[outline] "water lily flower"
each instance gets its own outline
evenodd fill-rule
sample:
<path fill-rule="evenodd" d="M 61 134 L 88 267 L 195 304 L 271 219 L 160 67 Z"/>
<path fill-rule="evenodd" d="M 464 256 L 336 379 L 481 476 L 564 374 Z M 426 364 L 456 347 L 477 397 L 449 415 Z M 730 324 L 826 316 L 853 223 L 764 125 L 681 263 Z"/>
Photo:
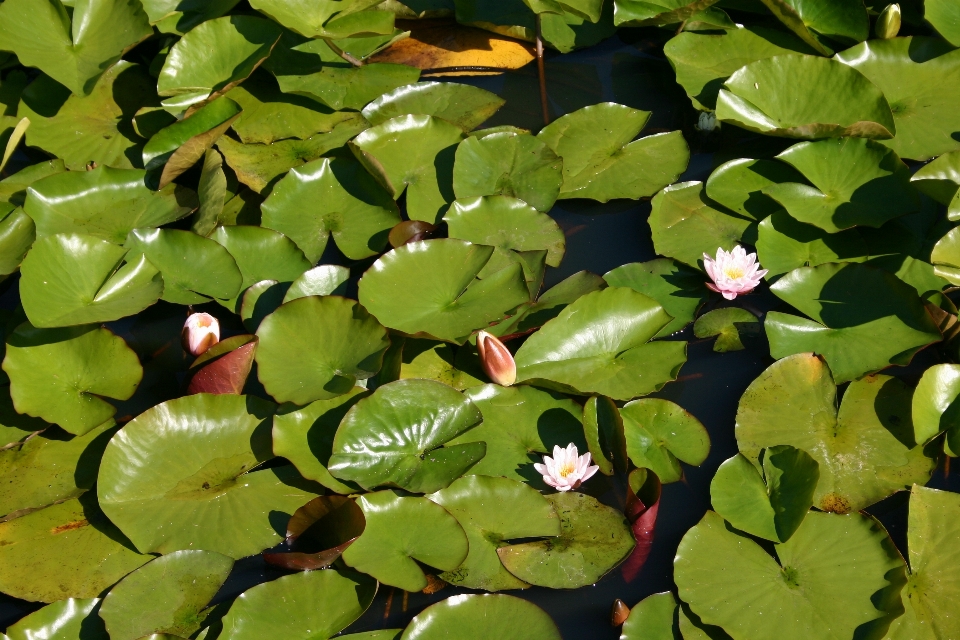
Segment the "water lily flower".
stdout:
<path fill-rule="evenodd" d="M 480 331 L 477 338 L 477 345 L 483 369 L 492 382 L 504 386 L 512 386 L 516 381 L 517 373 L 515 361 L 509 350 L 498 338 L 487 332 Z"/>
<path fill-rule="evenodd" d="M 726 252 L 721 248 L 717 248 L 716 259 L 712 259 L 708 254 L 704 253 L 704 267 L 713 282 L 707 283 L 707 287 L 714 291 L 721 293 L 725 299 L 732 300 L 741 294 L 747 294 L 755 289 L 763 277 L 769 271 L 760 269 L 755 253 L 747 254 L 743 247 L 737 245 L 731 252 Z"/>
<path fill-rule="evenodd" d="M 554 446 L 553 457 L 544 456 L 544 464 L 534 464 L 535 470 L 542 475 L 545 483 L 561 491 L 567 491 L 578 488 L 585 481 L 594 475 L 600 468 L 595 465 L 591 465 L 592 459 L 589 452 L 579 457 L 576 445 L 572 443 L 565 448 Z"/>
<path fill-rule="evenodd" d="M 219 324 L 216 318 L 206 313 L 194 313 L 189 316 L 182 329 L 181 338 L 184 350 L 195 356 L 199 356 L 211 347 L 219 342 L 220 336 Z"/>

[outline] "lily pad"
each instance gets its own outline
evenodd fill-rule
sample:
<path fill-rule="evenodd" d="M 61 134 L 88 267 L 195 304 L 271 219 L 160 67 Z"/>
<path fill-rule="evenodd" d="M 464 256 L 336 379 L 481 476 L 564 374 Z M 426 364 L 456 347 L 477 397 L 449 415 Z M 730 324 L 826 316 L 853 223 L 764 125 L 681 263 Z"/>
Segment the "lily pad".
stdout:
<path fill-rule="evenodd" d="M 897 379 L 887 376 L 871 376 L 851 383 L 844 395 L 838 412 L 836 405 L 836 386 L 827 365 L 814 354 L 796 354 L 773 364 L 753 382 L 741 398 L 737 416 L 736 434 L 740 452 L 757 465 L 761 449 L 781 445 L 790 445 L 807 452 L 818 462 L 820 477 L 813 505 L 823 511 L 846 513 L 862 509 L 916 483 L 927 483 L 936 464 L 921 445 L 915 444 L 911 414 L 911 390 Z"/>
<path fill-rule="evenodd" d="M 273 457 L 270 433 L 274 404 L 251 396 L 197 394 L 161 403 L 126 424 L 105 450 L 97 486 L 100 503 L 108 515 L 142 551 L 165 553 L 185 549 L 204 549 L 239 559 L 261 551 L 283 540 L 283 527 L 276 524 L 277 514 L 290 514 L 321 492 L 319 486 L 305 481 L 289 467 L 273 467 L 256 472 L 255 468 Z"/>
<path fill-rule="evenodd" d="M 70 598 L 46 606 L 28 615 L 7 628 L 7 633 L 3 640 L 32 640 L 43 637 L 56 637 L 62 640 L 110 640 L 101 620 L 96 615 L 101 600 L 95 598 L 81 599 Z"/>
<path fill-rule="evenodd" d="M 952 230 L 940 239 L 934 247 L 930 257 L 936 275 L 956 285 L 960 282 L 960 233 Z"/>
<path fill-rule="evenodd" d="M 325 400 L 350 392 L 358 381 L 372 376 L 380 369 L 384 353 L 390 344 L 387 332 L 364 308 L 352 300 L 335 296 L 318 297 L 309 296 L 288 302 L 264 319 L 257 332 L 260 342 L 256 357 L 259 377 L 265 388 L 278 402 L 293 402 L 302 406 L 317 400 Z M 325 336 L 323 340 L 316 340 L 317 335 Z"/>
<path fill-rule="evenodd" d="M 957 6 L 949 0 L 924 0 L 924 18 L 949 42 L 955 46 L 960 46 L 960 11 Z"/>
<path fill-rule="evenodd" d="M 503 564 L 511 574 L 531 584 L 555 589 L 562 588 L 573 589 L 593 584 L 627 558 L 636 545 L 629 525 L 622 513 L 584 494 L 570 491 L 545 496 L 553 505 L 559 518 L 561 530 L 559 537 L 541 541 L 527 542 L 499 548 L 498 553 Z"/>
<path fill-rule="evenodd" d="M 370 605 L 378 589 L 377 581 L 355 572 L 330 570 L 301 572 L 258 585 L 246 591 L 233 603 L 223 621 L 222 637 L 238 640 L 260 640 L 266 638 L 330 638 L 358 619 Z"/>
<path fill-rule="evenodd" d="M 504 569 L 497 554 L 497 548 L 507 545 L 506 540 L 560 535 L 560 522 L 551 503 L 536 490 L 517 481 L 506 478 L 472 475 L 457 480 L 448 487 L 427 497 L 445 508 L 460 523 L 467 535 L 469 550 L 467 557 L 457 569 L 439 575 L 441 579 L 456 586 L 491 591 L 524 588 L 530 586 Z"/>
<path fill-rule="evenodd" d="M 626 443 L 627 454 L 635 466 L 652 470 L 664 484 L 682 479 L 681 461 L 692 466 L 698 466 L 705 461 L 710 450 L 710 438 L 705 428 L 693 415 L 674 403 L 664 399 L 642 399 L 628 403 L 620 409 Z"/>
<path fill-rule="evenodd" d="M 508 595 L 492 594 L 465 594 L 452 597 L 428 607 L 414 617 L 399 640 L 437 640 L 453 637 L 463 640 L 485 640 L 492 637 L 501 640 L 526 640 L 534 638 L 541 640 L 561 640 L 561 635 L 552 619 L 541 609 L 531 602 Z"/>
<path fill-rule="evenodd" d="M 160 32 L 182 35 L 199 24 L 210 19 L 220 17 L 238 4 L 238 0 L 214 0 L 210 2 L 196 2 L 196 0 L 141 0 L 151 24 L 156 25 Z"/>
<path fill-rule="evenodd" d="M 811 512 L 788 542 L 774 546 L 778 561 L 747 536 L 730 530 L 720 516 L 709 510 L 700 523 L 688 531 L 681 543 L 673 566 L 680 596 L 705 623 L 720 626 L 735 637 L 778 637 L 787 640 L 806 638 L 852 638 L 856 628 L 883 616 L 884 612 L 875 608 L 871 596 L 890 587 L 897 574 L 903 572 L 903 561 L 881 525 L 870 517 L 854 513 L 845 516 Z"/>
<path fill-rule="evenodd" d="M 487 330 L 494 335 L 500 337 L 512 334 L 523 334 L 531 332 L 559 314 L 567 306 L 583 295 L 606 287 L 605 281 L 598 275 L 585 271 L 580 271 L 565 279 L 542 294 L 534 301 L 521 305 L 512 316 Z"/>
<path fill-rule="evenodd" d="M 728 307 L 711 311 L 698 318 L 694 325 L 694 334 L 699 338 L 718 337 L 714 345 L 714 351 L 723 352 L 741 350 L 745 348 L 741 339 L 741 332 L 755 334 L 759 333 L 760 325 L 756 316 L 746 310 L 735 307 Z"/>
<path fill-rule="evenodd" d="M 121 245 L 133 229 L 145 227 L 159 227 L 183 218 L 198 206 L 197 196 L 193 191 L 179 185 L 169 185 L 158 191 L 147 187 L 145 170 L 115 169 L 108 166 L 102 166 L 90 171 L 73 171 L 55 174 L 35 182 L 28 188 L 23 210 L 35 221 L 38 237 L 64 233 L 83 233 Z"/>
<path fill-rule="evenodd" d="M 347 565 L 372 576 L 382 583 L 412 592 L 421 591 L 429 582 L 417 562 L 445 571 L 454 571 L 468 556 L 468 538 L 456 519 L 441 506 L 424 497 L 404 496 L 392 490 L 363 494 L 356 500 L 366 518 L 366 527 L 362 535 L 344 551 L 342 558 Z M 424 536 L 423 531 L 429 531 L 430 535 Z"/>
<path fill-rule="evenodd" d="M 30 435 L 43 430 L 49 426 L 45 421 L 18 413 L 14 409 L 9 389 L 9 381 L 4 372 L 0 377 L 4 381 L 0 387 L 0 448 L 11 444 L 20 442 Z"/>
<path fill-rule="evenodd" d="M 599 468 L 599 472 L 609 476 L 613 475 L 615 470 L 624 473 L 628 468 L 626 446 L 623 421 L 618 408 L 612 400 L 603 396 L 593 396 L 584 403 L 583 429 L 593 461 Z"/>
<path fill-rule="evenodd" d="M 725 163 L 712 172 L 705 185 L 706 195 L 712 200 L 724 206 L 740 216 L 753 220 L 761 221 L 774 214 L 785 211 L 783 206 L 765 192 L 765 188 L 784 183 L 804 183 L 804 176 L 788 164 L 774 160 L 758 160 L 742 158 Z"/>
<path fill-rule="evenodd" d="M 309 296 L 344 295 L 347 281 L 350 277 L 350 271 L 345 267 L 334 265 L 321 265 L 305 272 L 292 283 L 283 298 L 283 303 L 299 298 Z"/>
<path fill-rule="evenodd" d="M 911 178 L 911 182 L 921 191 L 941 204 L 950 205 L 960 189 L 960 151 L 947 152 L 917 170 Z"/>
<path fill-rule="evenodd" d="M 926 370 L 917 386 L 912 402 L 912 416 L 915 440 L 921 444 L 927 444 L 941 433 L 946 432 L 946 448 L 949 455 L 960 453 L 960 419 L 957 414 L 960 403 L 955 403 L 960 393 L 960 366 L 949 364 L 937 364 Z"/>
<path fill-rule="evenodd" d="M 520 264 L 516 264 L 480 280 L 476 278 L 490 260 L 495 247 L 476 245 L 458 239 L 441 239 L 408 243 L 385 254 L 362 277 L 359 284 L 359 301 L 387 327 L 407 334 L 461 343 L 474 331 L 500 320 L 519 305 L 530 300 Z M 417 287 L 408 287 L 411 282 L 417 282 Z"/>
<path fill-rule="evenodd" d="M 702 273 L 668 258 L 661 258 L 642 263 L 634 263 L 623 265 L 602 276 L 608 285 L 616 287 L 628 287 L 657 301 L 673 319 L 655 337 L 666 337 L 681 330 L 694 320 L 697 311 L 707 298 L 708 294 Z"/>
<path fill-rule="evenodd" d="M 64 430 L 80 436 L 113 417 L 117 408 L 102 398 L 127 400 L 134 394 L 143 376 L 143 370 L 136 355 L 123 340 L 104 328 L 92 325 L 53 329 L 38 329 L 26 322 L 8 336 L 3 368 L 10 378 L 10 393 L 17 411 L 60 425 Z"/>
<path fill-rule="evenodd" d="M 784 211 L 770 215 L 759 224 L 756 244 L 758 259 L 764 269 L 768 270 L 767 279 L 771 279 L 800 267 L 815 266 L 833 262 L 865 262 L 870 254 L 869 247 L 860 233 L 855 228 L 835 233 L 830 233 L 812 225 L 799 222 Z"/>
<path fill-rule="evenodd" d="M 790 54 L 776 56 L 748 64 L 728 78 L 718 94 L 716 115 L 718 119 L 758 133 L 789 138 L 815 139 L 835 137 L 862 137 L 874 139 L 891 139 L 896 133 L 896 125 L 890 106 L 880 89 L 855 69 L 834 60 L 812 56 Z"/>
<path fill-rule="evenodd" d="M 584 295 L 567 307 L 527 340 L 516 353 L 518 380 L 561 391 L 588 395 L 596 393 L 620 400 L 627 400 L 653 392 L 675 377 L 686 358 L 686 343 L 669 341 L 649 342 L 672 318 L 651 298 L 627 288 L 613 287 Z"/>
<path fill-rule="evenodd" d="M 488 119 L 506 103 L 504 99 L 489 91 L 473 86 L 451 82 L 422 82 L 400 87 L 381 96 L 366 106 L 362 112 L 365 118 L 374 126 L 379 125 L 399 116 L 410 115 L 426 115 L 438 117 L 459 127 L 464 131 L 471 131 Z"/>
<path fill-rule="evenodd" d="M 214 552 L 195 550 L 183 550 L 159 557 L 124 578 L 103 600 L 99 613 L 106 625 L 111 640 L 134 640 L 156 633 L 187 637 L 199 629 L 206 615 L 203 610 L 226 580 L 235 562 L 230 558 Z"/>
<path fill-rule="evenodd" d="M 296 242 L 309 261 L 314 263 L 320 259 L 331 235 L 342 253 L 352 260 L 360 260 L 379 253 L 386 247 L 389 231 L 401 221 L 399 211 L 391 196 L 353 159 L 345 156 L 332 159 L 322 158 L 294 168 L 277 183 L 262 206 L 264 226 L 283 233 Z"/>
<path fill-rule="evenodd" d="M 629 615 L 623 625 L 621 640 L 686 640 L 685 636 L 681 635 L 674 620 L 677 616 L 678 605 L 675 596 L 670 592 L 651 594 L 645 598 L 631 609 Z"/>
<path fill-rule="evenodd" d="M 484 456 L 487 447 L 481 442 L 455 444 L 450 442 L 482 421 L 480 410 L 459 392 L 438 382 L 410 379 L 386 384 L 351 408 L 342 421 L 334 439 L 328 468 L 338 479 L 355 482 L 368 490 L 383 485 L 394 486 L 418 493 L 430 493 L 443 488 L 465 473 Z"/>
<path fill-rule="evenodd" d="M 53 159 L 31 165 L 12 175 L 0 181 L 0 201 L 7 202 L 15 207 L 20 207 L 24 204 L 27 190 L 31 184 L 48 176 L 66 171 L 64 161 L 60 159 Z"/>
<path fill-rule="evenodd" d="M 637 27 L 644 26 L 665 26 L 685 22 L 699 12 L 704 10 L 715 4 L 718 0 L 614 0 L 614 25 L 619 26 Z"/>
<path fill-rule="evenodd" d="M 122 55 L 141 41 L 153 34 L 140 3 L 127 0 L 108 0 L 104 2 L 68 2 L 71 12 L 58 0 L 51 2 L 39 0 L 14 0 L 4 3 L 0 11 L 0 50 L 14 51 L 22 64 L 38 68 L 78 95 L 88 95 L 104 71 L 120 59 Z"/>
<path fill-rule="evenodd" d="M 399 379 L 418 378 L 438 381 L 459 390 L 482 385 L 484 382 L 462 368 L 463 364 L 458 361 L 459 350 L 450 344 L 436 341 L 412 339 L 407 338 L 402 341 L 399 371 Z M 483 377 L 477 369 L 472 369 L 473 374 Z M 477 363 L 479 366 L 479 358 L 477 354 Z"/>
<path fill-rule="evenodd" d="M 563 231 L 551 217 L 539 211 L 522 200 L 504 195 L 492 195 L 455 201 L 442 219 L 447 223 L 449 236 L 477 244 L 493 246 L 499 251 L 511 250 L 518 252 L 547 250 L 546 265 L 553 267 L 559 267 L 565 251 L 565 239 Z"/>
<path fill-rule="evenodd" d="M 284 0 L 254 0 L 251 6 L 281 24 L 309 38 L 347 38 L 353 36 L 388 34 L 394 30 L 394 16 L 390 11 L 380 12 L 363 11 L 379 3 L 375 0 L 350 0 L 346 3 L 339 0 L 324 0 L 317 2 L 298 0 L 291 2 Z"/>
<path fill-rule="evenodd" d="M 561 117 L 542 129 L 537 137 L 563 159 L 563 181 L 559 199 L 587 198 L 604 202 L 618 198 L 637 199 L 650 196 L 677 179 L 686 168 L 689 160 L 689 149 L 680 131 L 657 134 L 634 140 L 653 114 L 614 103 L 603 103 L 586 107 Z"/>
<path fill-rule="evenodd" d="M 35 240 L 35 226 L 33 220 L 18 207 L 14 207 L 8 203 L 0 203 L 0 278 L 15 272 Z"/>
<path fill-rule="evenodd" d="M 772 357 L 779 359 L 792 354 L 813 351 L 823 355 L 838 383 L 846 382 L 889 366 L 908 364 L 918 350 L 941 339 L 940 332 L 926 311 L 915 289 L 888 272 L 869 266 L 846 263 L 831 263 L 813 267 L 806 267 L 794 270 L 771 286 L 771 291 L 789 304 L 809 316 L 812 320 L 778 312 L 767 313 L 765 327 Z"/>
<path fill-rule="evenodd" d="M 36 327 L 53 327 L 114 320 L 140 312 L 157 301 L 163 293 L 163 281 L 159 271 L 142 255 L 132 261 L 126 262 L 127 250 L 95 237 L 81 234 L 58 234 L 37 240 L 21 265 L 21 301 L 29 319 Z"/>
<path fill-rule="evenodd" d="M 232 394 L 237 395 L 241 394 L 252 368 L 258 342 L 257 337 L 250 335 L 239 335 L 226 339 L 207 349 L 192 364 L 188 373 L 187 395 L 198 393 Z"/>
<path fill-rule="evenodd" d="M 828 45 L 832 40 L 843 45 L 849 45 L 866 40 L 870 35 L 870 20 L 863 4 L 860 0 L 831 0 L 827 2 L 806 2 L 802 0 L 761 0 L 779 20 L 819 53 L 828 56 L 834 52 Z"/>

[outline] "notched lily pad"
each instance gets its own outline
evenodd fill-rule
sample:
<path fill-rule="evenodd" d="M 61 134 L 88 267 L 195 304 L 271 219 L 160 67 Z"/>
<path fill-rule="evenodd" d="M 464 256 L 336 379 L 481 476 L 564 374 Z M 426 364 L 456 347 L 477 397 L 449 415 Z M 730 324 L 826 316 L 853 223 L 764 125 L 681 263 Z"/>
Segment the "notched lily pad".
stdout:
<path fill-rule="evenodd" d="M 694 334 L 699 338 L 717 337 L 713 350 L 717 352 L 737 351 L 745 348 L 741 338 L 745 336 L 755 337 L 760 334 L 761 326 L 756 316 L 745 310 L 735 306 L 711 311 L 698 318 L 694 325 Z"/>
<path fill-rule="evenodd" d="M 536 638 L 540 640 L 561 640 L 560 633 L 552 619 L 541 609 L 529 601 L 507 595 L 491 594 L 466 594 L 452 597 L 428 607 L 414 618 L 399 640 L 439 640 L 450 637 L 456 637 L 462 640 L 485 640 L 489 638 Z"/>
<path fill-rule="evenodd" d="M 626 264 L 614 269 L 603 276 L 604 281 L 612 287 L 627 287 L 656 300 L 673 319 L 655 336 L 659 338 L 668 336 L 681 330 L 693 320 L 698 310 L 708 296 L 702 273 L 668 258 L 659 258 L 648 262 Z"/>
<path fill-rule="evenodd" d="M 698 466 L 704 462 L 710 450 L 710 438 L 705 428 L 694 416 L 675 403 L 661 399 L 642 399 L 628 403 L 620 409 L 623 425 L 627 454 L 635 466 L 652 470 L 664 484 L 682 479 L 680 460 L 692 466 Z"/>
<path fill-rule="evenodd" d="M 366 106 L 362 112 L 365 118 L 374 125 L 378 125 L 398 116 L 409 115 L 425 115 L 434 116 L 453 123 L 465 131 L 471 131 L 484 122 L 506 103 L 504 99 L 489 91 L 473 86 L 451 82 L 422 82 L 400 87 L 381 96 Z"/>

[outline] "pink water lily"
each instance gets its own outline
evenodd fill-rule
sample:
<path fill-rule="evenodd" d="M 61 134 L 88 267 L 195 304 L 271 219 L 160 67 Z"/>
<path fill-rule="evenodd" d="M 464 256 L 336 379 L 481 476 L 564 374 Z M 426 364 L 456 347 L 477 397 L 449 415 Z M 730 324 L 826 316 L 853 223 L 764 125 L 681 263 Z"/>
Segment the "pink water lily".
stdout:
<path fill-rule="evenodd" d="M 576 445 L 572 443 L 565 448 L 554 446 L 553 457 L 544 456 L 544 464 L 534 464 L 535 470 L 543 476 L 544 482 L 560 491 L 567 491 L 578 488 L 585 481 L 594 475 L 600 468 L 595 465 L 591 465 L 592 458 L 589 452 L 579 457 Z"/>
<path fill-rule="evenodd" d="M 184 350 L 195 356 L 199 356 L 211 347 L 219 342 L 220 334 L 219 324 L 216 318 L 206 313 L 194 313 L 189 316 L 182 329 L 181 338 Z"/>
<path fill-rule="evenodd" d="M 707 287 L 714 291 L 721 293 L 726 300 L 734 300 L 738 295 L 750 293 L 757 287 L 767 270 L 759 269 L 760 265 L 757 261 L 755 253 L 747 254 L 743 247 L 738 245 L 729 253 L 718 247 L 715 260 L 704 252 L 704 268 L 713 282 L 707 283 Z"/>

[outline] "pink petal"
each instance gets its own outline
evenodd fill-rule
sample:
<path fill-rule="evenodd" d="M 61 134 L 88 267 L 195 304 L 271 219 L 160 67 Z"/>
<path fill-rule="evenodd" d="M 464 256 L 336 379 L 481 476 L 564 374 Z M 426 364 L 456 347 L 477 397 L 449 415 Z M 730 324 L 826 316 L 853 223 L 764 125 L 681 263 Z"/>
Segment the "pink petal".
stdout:
<path fill-rule="evenodd" d="M 722 294 L 723 297 L 728 300 L 734 300 L 737 296 L 739 294 L 735 291 L 723 291 Z"/>

